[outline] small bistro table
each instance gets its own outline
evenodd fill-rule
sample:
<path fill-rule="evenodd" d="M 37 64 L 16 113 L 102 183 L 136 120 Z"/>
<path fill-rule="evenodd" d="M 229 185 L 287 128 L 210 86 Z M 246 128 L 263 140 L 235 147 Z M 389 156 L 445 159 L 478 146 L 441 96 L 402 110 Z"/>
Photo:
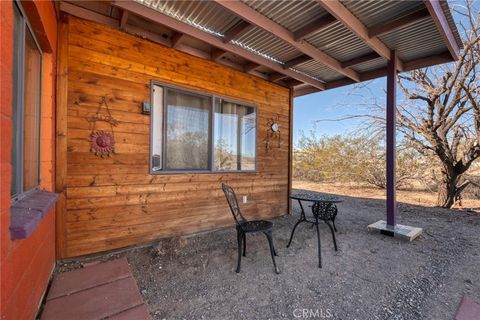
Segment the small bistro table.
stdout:
<path fill-rule="evenodd" d="M 335 227 L 334 227 L 328 222 L 331 220 L 334 225 L 334 221 L 336 214 L 336 203 L 344 202 L 342 201 L 344 200 L 338 197 L 325 195 L 317 192 L 311 191 L 303 191 L 299 192 L 293 192 L 289 197 L 294 200 L 297 200 L 301 209 L 300 217 L 294 226 L 288 243 L 287 248 L 289 247 L 292 241 L 294 234 L 295 230 L 300 223 L 304 222 L 309 223 L 316 226 L 318 244 L 318 248 L 319 268 L 323 267 L 322 266 L 321 257 L 321 244 L 320 239 L 319 220 L 323 221 L 328 225 L 331 230 L 334 242 L 335 250 L 337 250 L 337 248 L 334 231 Z M 314 210 L 314 206 L 321 206 L 324 212 L 328 212 L 331 210 L 335 210 L 335 213 L 332 219 L 322 219 L 318 214 L 314 214 L 315 221 L 308 220 L 303 206 L 301 201 L 313 202 L 312 213 Z"/>

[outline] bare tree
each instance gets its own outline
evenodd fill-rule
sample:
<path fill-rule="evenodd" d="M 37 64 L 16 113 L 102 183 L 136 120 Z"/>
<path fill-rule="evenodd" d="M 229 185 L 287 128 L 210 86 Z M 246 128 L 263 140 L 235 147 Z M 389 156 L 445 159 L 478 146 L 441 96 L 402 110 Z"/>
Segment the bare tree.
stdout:
<path fill-rule="evenodd" d="M 456 14 L 461 18 L 458 25 L 462 38 L 463 46 L 458 61 L 438 66 L 417 70 L 398 76 L 398 84 L 405 98 L 397 107 L 397 127 L 402 136 L 402 144 L 414 148 L 421 154 L 430 158 L 434 157 L 441 167 L 441 176 L 438 186 L 437 206 L 452 208 L 456 199 L 470 182 L 464 175 L 474 162 L 480 158 L 480 45 L 480 16 L 479 3 L 467 0 L 460 5 L 454 5 Z M 370 130 L 372 134 L 383 134 L 385 129 L 385 104 L 364 84 L 359 84 L 349 95 L 356 94 L 357 88 L 370 92 L 370 98 L 357 105 L 367 110 L 365 114 L 350 115 L 334 121 L 360 118 L 364 120 L 360 125 L 360 131 Z"/>
<path fill-rule="evenodd" d="M 455 203 L 455 199 L 468 184 L 468 179 L 462 181 L 462 177 L 476 159 L 480 157 L 480 77 L 479 68 L 480 48 L 479 11 L 474 8 L 469 1 L 456 12 L 462 17 L 459 28 L 463 34 L 463 48 L 458 61 L 442 66 L 417 70 L 404 75 L 399 75 L 399 86 L 406 98 L 404 102 L 399 105 L 397 116 L 399 130 L 410 144 L 422 154 L 436 156 L 441 164 L 441 179 L 438 190 L 437 206 L 450 207 Z"/>

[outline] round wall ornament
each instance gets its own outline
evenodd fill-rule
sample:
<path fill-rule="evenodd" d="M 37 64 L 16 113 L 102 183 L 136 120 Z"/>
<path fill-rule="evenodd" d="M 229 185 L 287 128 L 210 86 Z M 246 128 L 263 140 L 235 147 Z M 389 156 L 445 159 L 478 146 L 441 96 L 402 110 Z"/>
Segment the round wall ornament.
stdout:
<path fill-rule="evenodd" d="M 102 157 L 108 157 L 112 156 L 115 152 L 115 141 L 113 129 L 114 126 L 117 126 L 118 122 L 117 120 L 113 118 L 108 107 L 105 97 L 102 97 L 102 101 L 100 102 L 99 106 L 95 115 L 91 116 L 87 119 L 92 125 L 91 133 L 89 138 L 90 144 L 90 151 L 97 156 Z M 95 130 L 96 125 L 97 121 L 102 121 L 110 124 L 110 132 L 102 130 Z M 101 114 L 101 109 L 104 104 L 106 110 L 106 114 Z"/>
<path fill-rule="evenodd" d="M 95 131 L 91 133 L 90 140 L 91 146 L 91 150 L 96 156 L 104 157 L 113 155 L 115 151 L 114 147 L 115 143 L 114 137 L 112 133 L 103 131 Z"/>
<path fill-rule="evenodd" d="M 272 149 L 273 145 L 271 140 L 273 139 L 277 140 L 277 146 L 279 149 L 281 142 L 279 119 L 278 115 L 274 118 L 270 118 L 267 125 L 267 129 L 265 142 L 266 152 L 268 152 Z"/>

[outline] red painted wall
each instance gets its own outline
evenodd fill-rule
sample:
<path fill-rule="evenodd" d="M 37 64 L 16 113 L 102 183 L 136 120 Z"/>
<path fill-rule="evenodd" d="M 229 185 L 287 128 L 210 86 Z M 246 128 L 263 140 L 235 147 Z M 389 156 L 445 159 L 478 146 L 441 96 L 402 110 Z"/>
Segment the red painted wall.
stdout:
<path fill-rule="evenodd" d="M 47 287 L 49 279 L 55 263 L 55 213 L 53 209 L 46 215 L 32 235 L 26 239 L 11 241 L 9 228 L 10 220 L 11 149 L 12 137 L 12 94 L 13 30 L 13 1 L 0 1 L 0 22 L 1 26 L 0 59 L 0 79 L 1 83 L 0 100 L 1 133 L 0 158 L 1 181 L 0 220 L 0 240 L 1 244 L 0 259 L 0 270 L 1 293 L 0 302 L 0 319 L 20 320 L 25 319 L 34 319 L 43 295 Z M 42 76 L 41 163 L 41 188 L 48 191 L 54 191 L 54 160 L 55 144 L 54 140 L 55 81 L 57 23 L 53 1 L 23 1 L 23 5 L 30 22 L 43 51 Z"/>

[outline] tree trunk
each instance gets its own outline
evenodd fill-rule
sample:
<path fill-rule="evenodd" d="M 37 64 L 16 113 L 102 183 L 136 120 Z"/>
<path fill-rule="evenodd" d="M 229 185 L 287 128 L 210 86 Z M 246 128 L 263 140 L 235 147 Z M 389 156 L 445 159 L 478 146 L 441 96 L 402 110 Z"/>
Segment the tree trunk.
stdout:
<path fill-rule="evenodd" d="M 457 194 L 457 184 L 460 176 L 455 174 L 449 174 L 445 172 L 442 172 L 442 178 L 440 182 L 438 187 L 437 200 L 437 206 L 445 208 L 451 208 L 455 203 L 455 198 Z"/>

